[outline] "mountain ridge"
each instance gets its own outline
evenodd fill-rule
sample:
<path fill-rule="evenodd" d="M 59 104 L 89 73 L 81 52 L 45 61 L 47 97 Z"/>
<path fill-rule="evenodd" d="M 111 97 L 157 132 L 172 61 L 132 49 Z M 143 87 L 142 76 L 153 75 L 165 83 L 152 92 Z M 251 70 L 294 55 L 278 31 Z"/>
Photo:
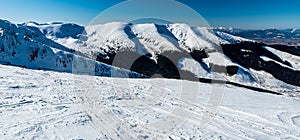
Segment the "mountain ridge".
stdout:
<path fill-rule="evenodd" d="M 192 27 L 186 24 L 168 24 L 164 25 L 152 24 L 132 24 L 115 22 L 100 25 L 93 25 L 85 27 L 83 33 L 75 32 L 57 36 L 56 32 L 61 33 L 65 33 L 63 26 L 70 31 L 74 28 L 82 29 L 82 27 L 71 24 L 54 24 L 52 28 L 50 24 L 36 24 L 32 25 L 28 24 L 18 25 L 35 31 L 43 34 L 44 38 L 53 41 L 57 44 L 79 53 L 76 56 L 103 66 L 104 62 L 108 69 L 111 67 L 119 67 L 143 74 L 149 77 L 160 75 L 166 78 L 172 78 L 179 79 L 185 76 L 190 77 L 197 78 L 221 80 L 227 82 L 240 83 L 252 87 L 260 88 L 273 91 L 280 93 L 296 94 L 299 90 L 297 86 L 298 77 L 292 76 L 288 74 L 288 78 L 281 74 L 273 70 L 265 69 L 266 65 L 261 69 L 256 68 L 259 63 L 269 64 L 270 63 L 281 70 L 285 64 L 288 70 L 298 66 L 297 60 L 285 56 L 295 56 L 289 53 L 285 54 L 273 46 L 277 52 L 263 47 L 269 45 L 263 44 L 256 45 L 255 41 L 232 35 L 228 33 L 201 27 Z M 267 63 L 266 59 L 262 59 L 265 54 L 272 61 Z M 238 62 L 237 56 L 245 62 Z M 266 53 L 260 53 L 259 48 L 261 48 Z M 282 60 L 282 53 L 283 55 L 288 60 Z M 240 49 L 233 50 L 236 46 Z M 47 32 L 41 32 L 46 28 Z M 241 43 L 248 43 L 248 45 L 244 45 Z M 249 47 L 250 46 L 258 46 L 256 47 Z M 251 64 L 249 68 L 248 64 Z"/>
<path fill-rule="evenodd" d="M 32 69 L 40 69 L 57 71 L 61 72 L 76 73 L 85 73 L 93 75 L 106 76 L 110 76 L 113 74 L 119 75 L 121 77 L 128 77 L 128 75 L 135 77 L 142 77 L 142 75 L 136 73 L 131 71 L 117 68 L 86 58 L 77 54 L 75 50 L 68 48 L 49 39 L 44 36 L 44 34 L 33 28 L 27 28 L 26 26 L 13 24 L 7 21 L 0 20 L 0 28 L 1 32 L 0 37 L 0 60 L 2 64 L 14 65 Z"/>

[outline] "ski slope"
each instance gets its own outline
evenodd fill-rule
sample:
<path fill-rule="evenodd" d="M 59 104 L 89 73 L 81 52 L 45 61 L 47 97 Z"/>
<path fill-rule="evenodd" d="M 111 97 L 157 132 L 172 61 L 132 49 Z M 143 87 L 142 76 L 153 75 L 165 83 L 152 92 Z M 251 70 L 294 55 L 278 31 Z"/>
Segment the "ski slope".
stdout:
<path fill-rule="evenodd" d="M 300 98 L 280 96 L 252 91 L 236 87 L 214 84 L 207 84 L 177 80 L 157 79 L 126 79 L 98 77 L 48 71 L 32 70 L 11 66 L 0 65 L 0 139 L 178 139 L 182 138 L 187 139 L 300 139 Z"/>

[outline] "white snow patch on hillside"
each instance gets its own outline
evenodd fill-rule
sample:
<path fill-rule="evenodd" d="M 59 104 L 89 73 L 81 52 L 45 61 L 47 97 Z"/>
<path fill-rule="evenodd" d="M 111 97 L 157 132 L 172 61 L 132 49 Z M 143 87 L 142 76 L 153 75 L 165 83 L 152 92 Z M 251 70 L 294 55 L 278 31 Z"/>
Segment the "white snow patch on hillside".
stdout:
<path fill-rule="evenodd" d="M 291 63 L 294 69 L 299 70 L 300 70 L 300 57 L 295 55 L 290 54 L 279 50 L 277 50 L 273 48 L 265 46 L 264 48 L 265 48 L 271 52 L 276 55 L 284 61 L 287 61 Z"/>
<path fill-rule="evenodd" d="M 198 29 L 196 33 L 191 27 L 186 24 L 170 24 L 168 28 L 179 41 L 180 44 L 182 48 L 183 49 L 189 52 L 189 51 L 194 50 L 200 50 L 204 49 L 208 51 L 215 50 L 215 44 L 213 44 L 209 41 L 214 40 L 214 38 L 208 38 L 212 36 L 205 36 L 201 34 L 203 33 L 207 33 L 211 34 L 207 31 L 204 31 L 208 29 L 201 28 L 203 29 Z"/>
<path fill-rule="evenodd" d="M 199 63 L 200 62 L 198 62 L 191 58 L 183 58 L 181 59 L 180 59 L 178 63 L 179 63 L 179 68 L 182 70 L 190 71 L 198 77 L 201 78 L 206 78 L 210 77 L 210 73 L 203 68 Z M 201 77 L 204 76 L 206 77 Z"/>
<path fill-rule="evenodd" d="M 270 74 L 266 72 L 262 71 L 258 71 L 251 69 L 250 68 L 250 72 L 253 76 L 255 78 L 256 84 L 255 86 L 274 91 L 281 93 L 289 94 L 289 95 L 293 96 L 299 94 L 300 88 L 296 86 L 291 85 L 277 79 L 273 78 L 274 77 Z"/>
<path fill-rule="evenodd" d="M 298 29 L 299 28 L 295 28 L 291 30 L 291 33 L 293 33 L 297 31 Z"/>
<path fill-rule="evenodd" d="M 225 41 L 221 42 L 223 43 L 234 44 L 239 43 L 244 41 L 249 42 L 255 42 L 252 40 L 246 39 L 241 37 L 235 36 L 232 35 L 224 32 L 216 31 L 216 34 Z"/>
<path fill-rule="evenodd" d="M 276 61 L 268 57 L 264 56 L 261 56 L 259 57 L 265 61 Z"/>
<path fill-rule="evenodd" d="M 138 39 L 143 45 L 141 50 L 145 50 L 146 51 L 142 53 L 144 54 L 149 53 L 153 56 L 158 53 L 159 55 L 161 52 L 170 51 L 181 51 L 176 47 L 178 46 L 175 46 L 168 40 L 158 33 L 157 29 L 154 24 L 138 24 L 132 26 L 132 32 L 136 34 Z"/>
<path fill-rule="evenodd" d="M 96 57 L 94 56 L 99 52 L 105 54 L 106 52 L 113 51 L 120 49 L 129 50 L 135 50 L 135 46 L 134 42 L 130 40 L 124 31 L 124 29 L 126 25 L 126 23 L 115 22 L 109 23 L 101 25 L 90 25 L 85 28 L 86 30 L 86 36 L 82 36 L 87 38 L 88 39 L 81 44 L 80 43 L 76 44 L 79 48 L 76 48 L 86 53 L 92 57 Z"/>
<path fill-rule="evenodd" d="M 199 78 L 203 78 L 228 81 L 239 83 L 246 85 L 257 87 L 257 84 L 253 78 L 253 77 L 249 72 L 249 71 L 244 68 L 240 66 L 239 70 L 238 70 L 237 74 L 236 74 L 232 76 L 228 76 L 224 73 L 219 73 L 215 72 L 209 67 L 209 63 L 202 63 L 202 65 L 193 59 L 189 58 L 184 58 L 179 60 L 179 68 L 182 70 L 189 71 L 194 74 Z M 220 65 L 222 66 L 227 66 L 222 63 L 220 63 L 224 65 Z M 226 72 L 225 69 L 224 72 Z"/>
<path fill-rule="evenodd" d="M 288 68 L 293 70 L 297 70 L 293 68 L 292 68 L 277 61 L 265 56 L 261 56 L 259 57 L 265 61 L 271 61 L 277 63 L 277 64 L 282 66 L 283 67 Z"/>
<path fill-rule="evenodd" d="M 211 52 L 213 53 L 208 53 L 208 56 L 210 57 L 203 59 L 204 62 L 209 65 L 211 63 L 216 65 L 225 66 L 232 65 L 236 65 L 236 64 L 232 62 L 229 58 L 220 52 Z"/>

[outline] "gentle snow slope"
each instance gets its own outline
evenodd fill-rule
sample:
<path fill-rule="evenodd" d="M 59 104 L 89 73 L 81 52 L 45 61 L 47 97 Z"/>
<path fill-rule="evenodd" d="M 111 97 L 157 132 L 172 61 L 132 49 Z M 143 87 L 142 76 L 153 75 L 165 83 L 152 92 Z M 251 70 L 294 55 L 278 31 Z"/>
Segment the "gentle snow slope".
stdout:
<path fill-rule="evenodd" d="M 214 84 L 207 84 L 176 80 L 157 79 L 147 80 L 109 78 L 67 74 L 47 71 L 29 70 L 11 66 L 0 65 L 0 138 L 5 139 L 82 139 L 147 139 L 178 139 L 182 138 L 193 139 L 300 139 L 300 99 L 255 92 L 240 88 Z M 204 128 L 201 122 L 203 115 L 214 117 Z M 184 121 L 178 125 L 169 122 L 177 118 Z M 219 99 L 223 99 L 218 107 L 214 106 L 207 107 L 207 103 L 218 105 Z M 183 91 L 179 89 L 185 87 Z"/>

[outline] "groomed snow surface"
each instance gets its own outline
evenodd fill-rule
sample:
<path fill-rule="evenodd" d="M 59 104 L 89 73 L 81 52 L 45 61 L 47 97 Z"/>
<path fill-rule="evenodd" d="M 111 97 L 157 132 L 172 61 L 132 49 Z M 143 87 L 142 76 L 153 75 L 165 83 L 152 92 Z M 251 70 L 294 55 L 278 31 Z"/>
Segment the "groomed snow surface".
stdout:
<path fill-rule="evenodd" d="M 198 83 L 178 80 L 156 79 L 128 79 L 97 77 L 45 71 L 30 70 L 17 67 L 0 65 L 0 139 L 120 139 L 244 139 L 300 139 L 300 99 L 257 92 L 235 87 L 223 85 Z"/>

